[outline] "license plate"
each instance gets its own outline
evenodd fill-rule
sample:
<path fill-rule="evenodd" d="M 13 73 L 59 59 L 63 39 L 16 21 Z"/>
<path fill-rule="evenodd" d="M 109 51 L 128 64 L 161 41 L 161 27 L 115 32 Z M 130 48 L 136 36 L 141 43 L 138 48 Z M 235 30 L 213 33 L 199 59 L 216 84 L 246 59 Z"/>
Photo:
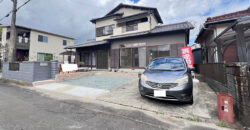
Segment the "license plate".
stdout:
<path fill-rule="evenodd" d="M 157 97 L 166 97 L 166 90 L 154 90 L 154 96 Z"/>

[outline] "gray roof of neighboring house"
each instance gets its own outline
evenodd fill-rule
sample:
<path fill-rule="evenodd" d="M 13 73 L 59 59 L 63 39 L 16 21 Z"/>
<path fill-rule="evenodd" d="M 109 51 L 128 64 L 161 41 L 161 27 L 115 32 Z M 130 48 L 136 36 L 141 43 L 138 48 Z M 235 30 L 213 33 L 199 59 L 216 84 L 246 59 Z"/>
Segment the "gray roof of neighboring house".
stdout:
<path fill-rule="evenodd" d="M 61 37 L 67 38 L 70 39 L 75 40 L 75 38 L 70 37 L 58 34 L 53 33 L 40 30 L 36 29 L 23 26 L 17 25 L 16 26 L 16 27 L 30 30 L 39 32 L 43 33 L 47 33 L 47 34 L 56 36 Z M 0 25 L 2 27 L 11 27 L 11 25 Z"/>
<path fill-rule="evenodd" d="M 66 49 L 70 49 L 82 47 L 87 47 L 91 46 L 100 45 L 108 43 L 108 41 L 102 40 L 104 41 L 100 41 L 90 40 L 91 41 L 87 41 L 83 43 L 77 44 L 70 46 L 64 48 Z"/>
<path fill-rule="evenodd" d="M 119 10 L 119 9 L 124 7 L 127 8 L 131 8 L 144 10 L 153 12 L 156 18 L 159 23 L 163 23 L 163 22 L 159 13 L 157 9 L 158 8 L 146 7 L 142 6 L 130 5 L 121 3 L 117 6 L 104 16 L 100 18 L 96 18 L 91 20 L 92 23 L 94 23 L 97 21 L 95 20 L 103 19 L 109 17 L 116 14 L 114 14 L 114 13 Z"/>
<path fill-rule="evenodd" d="M 194 28 L 194 27 L 191 23 L 186 21 L 187 22 L 175 23 L 173 24 L 159 25 L 152 29 L 148 31 L 133 33 L 122 35 L 114 36 L 110 36 L 112 37 L 108 38 L 109 40 L 116 39 L 131 37 L 139 36 L 144 35 L 154 34 L 168 32 L 182 30 L 189 30 Z"/>

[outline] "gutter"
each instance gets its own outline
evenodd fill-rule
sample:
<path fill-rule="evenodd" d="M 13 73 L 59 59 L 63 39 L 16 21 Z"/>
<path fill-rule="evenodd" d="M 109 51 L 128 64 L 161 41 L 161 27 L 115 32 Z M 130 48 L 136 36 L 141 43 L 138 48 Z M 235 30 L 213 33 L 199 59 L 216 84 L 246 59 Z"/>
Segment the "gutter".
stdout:
<path fill-rule="evenodd" d="M 234 19 L 228 19 L 219 21 L 209 22 L 204 23 L 204 26 L 200 31 L 195 41 L 197 44 L 197 41 L 202 35 L 206 29 L 209 25 L 220 24 L 232 22 L 237 20 L 237 18 L 232 18 Z"/>
<path fill-rule="evenodd" d="M 229 26 L 222 32 L 216 37 L 208 43 L 208 46 L 213 42 L 217 40 L 219 38 L 225 33 L 232 28 L 237 24 L 240 22 L 248 20 L 250 20 L 250 16 L 246 17 L 245 17 L 238 19 Z"/>

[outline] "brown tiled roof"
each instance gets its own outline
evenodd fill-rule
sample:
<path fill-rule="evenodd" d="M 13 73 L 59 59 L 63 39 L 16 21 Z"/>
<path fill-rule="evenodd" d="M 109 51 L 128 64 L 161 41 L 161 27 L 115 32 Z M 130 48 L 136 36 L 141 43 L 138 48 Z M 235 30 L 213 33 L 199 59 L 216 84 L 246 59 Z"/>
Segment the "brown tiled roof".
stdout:
<path fill-rule="evenodd" d="M 221 16 L 209 17 L 207 18 L 206 22 L 212 22 L 219 21 L 223 20 L 234 19 L 247 16 L 250 16 L 250 8 L 249 8 L 245 10 L 244 10 L 231 13 L 220 15 Z"/>

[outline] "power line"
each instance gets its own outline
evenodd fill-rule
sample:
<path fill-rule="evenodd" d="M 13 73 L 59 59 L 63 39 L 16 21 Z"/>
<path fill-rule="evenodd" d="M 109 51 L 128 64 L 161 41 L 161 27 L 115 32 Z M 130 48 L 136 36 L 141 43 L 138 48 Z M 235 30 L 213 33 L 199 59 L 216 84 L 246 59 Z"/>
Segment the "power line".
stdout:
<path fill-rule="evenodd" d="M 29 2 L 32 0 L 27 0 L 27 1 L 17 8 L 16 11 L 18 11 L 20 9 Z M 0 19 L 0 21 L 1 21 L 9 16 L 13 11 L 10 11 L 10 12 L 5 15 L 5 16 Z M 4 0 L 0 0 L 0 4 L 2 1 Z"/>

